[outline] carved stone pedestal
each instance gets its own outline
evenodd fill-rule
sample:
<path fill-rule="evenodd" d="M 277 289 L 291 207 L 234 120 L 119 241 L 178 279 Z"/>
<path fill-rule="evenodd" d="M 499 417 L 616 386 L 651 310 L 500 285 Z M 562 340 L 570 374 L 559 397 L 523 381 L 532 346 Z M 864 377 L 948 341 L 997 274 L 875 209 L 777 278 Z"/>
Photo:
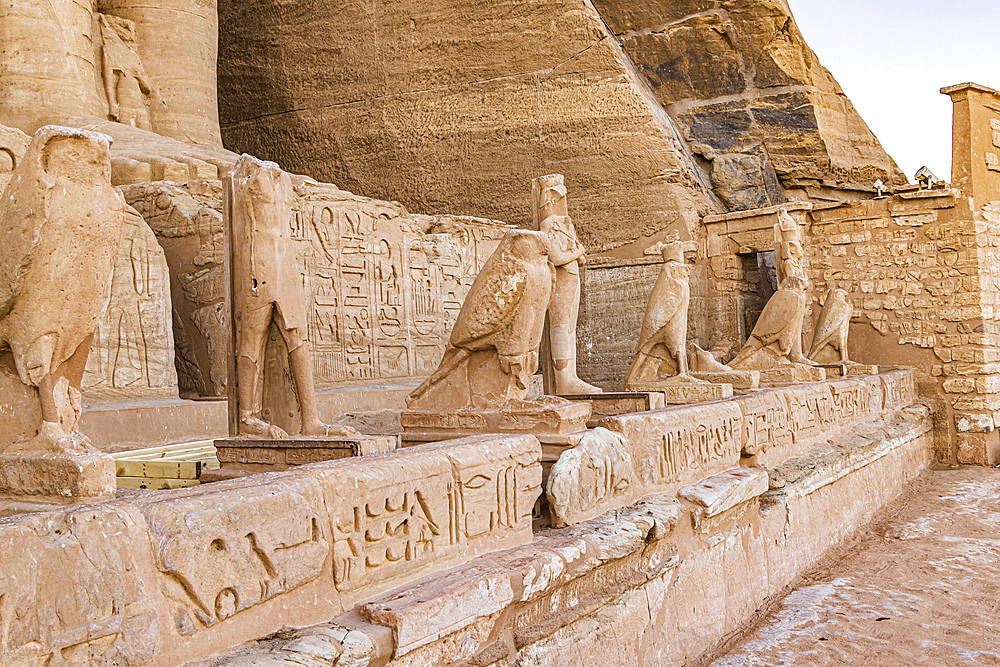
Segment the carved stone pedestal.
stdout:
<path fill-rule="evenodd" d="M 110 456 L 96 451 L 81 453 L 23 451 L 0 454 L 0 496 L 9 499 L 22 499 L 34 502 L 86 502 L 113 497 L 116 491 L 115 464 Z"/>
<path fill-rule="evenodd" d="M 715 384 L 728 384 L 732 385 L 733 391 L 736 395 L 742 395 L 759 389 L 760 385 L 760 371 L 737 371 L 702 372 L 692 371 L 691 375 L 696 379 Z"/>
<path fill-rule="evenodd" d="M 403 428 L 402 443 L 404 447 L 429 442 L 434 442 L 490 433 L 513 433 L 534 435 L 541 444 L 543 480 L 547 478 L 548 471 L 562 452 L 577 445 L 586 431 L 591 412 L 591 403 L 572 402 L 560 397 L 542 396 L 536 399 L 507 401 L 501 408 L 478 410 L 404 410 L 400 416 Z"/>
<path fill-rule="evenodd" d="M 588 402 L 591 407 L 591 415 L 587 423 L 587 428 L 595 428 L 602 418 L 637 412 L 643 412 L 665 407 L 664 395 L 659 392 L 648 392 L 636 391 L 634 392 L 607 392 L 600 394 L 585 394 L 563 395 L 559 397 L 576 402 Z"/>
<path fill-rule="evenodd" d="M 401 422 L 403 427 L 402 444 L 406 446 L 427 442 L 432 442 L 490 433 L 513 433 L 534 435 L 542 444 L 571 445 L 578 441 L 580 432 L 584 431 L 591 412 L 591 406 L 585 403 L 573 402 L 555 396 L 543 396 L 534 400 L 510 400 L 498 408 L 451 410 L 404 410 L 401 414 Z"/>
<path fill-rule="evenodd" d="M 657 392 L 663 394 L 665 405 L 685 405 L 733 397 L 733 385 L 727 383 L 721 384 L 668 381 L 658 383 L 650 383 L 630 388 L 641 391 Z"/>
<path fill-rule="evenodd" d="M 851 362 L 840 364 L 820 364 L 820 367 L 824 369 L 828 377 L 852 377 L 870 375 L 875 375 L 879 373 L 879 367 L 875 365 L 870 365 Z"/>
<path fill-rule="evenodd" d="M 809 382 L 820 382 L 826 380 L 826 374 L 823 368 L 816 366 L 811 366 L 803 364 L 788 364 L 758 371 L 761 376 L 760 383 L 762 387 L 775 387 L 786 386 Z"/>
<path fill-rule="evenodd" d="M 377 436 L 359 435 L 345 436 L 325 436 L 321 438 L 299 438 L 284 440 L 272 440 L 245 438 L 232 438 L 216 440 L 215 444 L 221 469 L 203 471 L 200 478 L 203 483 L 226 480 L 258 473 L 279 471 L 310 463 L 396 451 L 399 445 L 399 438 L 394 435 Z"/>

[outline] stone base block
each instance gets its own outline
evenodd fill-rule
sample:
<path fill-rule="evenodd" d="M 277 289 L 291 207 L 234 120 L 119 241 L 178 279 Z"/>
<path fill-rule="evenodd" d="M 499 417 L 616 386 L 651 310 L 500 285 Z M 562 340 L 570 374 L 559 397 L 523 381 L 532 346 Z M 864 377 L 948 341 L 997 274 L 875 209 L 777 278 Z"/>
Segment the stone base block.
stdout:
<path fill-rule="evenodd" d="M 672 382 L 668 381 L 660 383 L 650 383 L 641 387 L 635 387 L 636 390 L 663 393 L 665 405 L 685 405 L 733 397 L 733 385 L 726 383 L 720 384 L 685 382 Z"/>
<path fill-rule="evenodd" d="M 760 371 L 730 371 L 728 372 L 692 372 L 691 375 L 696 379 L 715 384 L 730 384 L 733 388 L 733 392 L 737 395 L 742 395 L 759 389 L 760 385 Z"/>
<path fill-rule="evenodd" d="M 109 455 L 98 453 L 63 453 L 23 451 L 0 454 L 0 496 L 10 499 L 26 499 L 55 502 L 76 503 L 113 497 L 116 492 L 116 472 L 115 463 Z"/>
<path fill-rule="evenodd" d="M 665 407 L 664 395 L 659 392 L 606 392 L 601 394 L 560 395 L 560 397 L 572 401 L 589 403 L 591 407 L 591 416 L 587 423 L 587 428 L 595 428 L 600 420 L 607 417 L 636 412 L 643 412 Z"/>
<path fill-rule="evenodd" d="M 879 367 L 875 365 L 861 364 L 851 362 L 846 364 L 819 364 L 825 370 L 828 378 L 843 377 L 853 377 L 871 375 L 877 375 L 879 372 Z"/>
<path fill-rule="evenodd" d="M 786 386 L 809 382 L 820 382 L 826 380 L 826 374 L 823 368 L 816 366 L 810 366 L 802 364 L 791 364 L 768 369 L 760 369 L 760 386 L 765 387 L 777 387 Z"/>
<path fill-rule="evenodd" d="M 431 410 L 404 410 L 400 416 L 403 428 L 402 443 L 404 447 L 425 442 L 433 442 L 489 433 L 513 433 L 534 435 L 543 445 L 573 446 L 579 439 L 580 433 L 586 429 L 591 412 L 590 402 L 572 402 L 552 396 L 544 396 L 535 401 L 512 401 L 501 408 L 481 410 L 470 409 L 437 411 Z"/>
<path fill-rule="evenodd" d="M 359 435 L 345 436 L 327 436 L 320 438 L 299 438 L 283 440 L 272 440 L 248 438 L 233 438 L 216 440 L 215 445 L 221 469 L 203 471 L 200 478 L 203 483 L 218 481 L 259 473 L 286 470 L 295 466 L 324 461 L 390 452 L 399 448 L 399 437 L 392 435 L 377 436 Z"/>

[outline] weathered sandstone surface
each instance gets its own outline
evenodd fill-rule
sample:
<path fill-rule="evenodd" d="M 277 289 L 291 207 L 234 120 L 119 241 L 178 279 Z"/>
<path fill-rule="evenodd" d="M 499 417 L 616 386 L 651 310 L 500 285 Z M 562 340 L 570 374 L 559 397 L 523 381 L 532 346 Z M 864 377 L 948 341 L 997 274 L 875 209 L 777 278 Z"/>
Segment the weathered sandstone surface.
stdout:
<path fill-rule="evenodd" d="M 428 213 L 451 211 L 527 225 L 529 196 L 524 184 L 537 175 L 560 170 L 575 194 L 573 216 L 587 251 L 637 255 L 657 236 L 687 240 L 696 234 L 698 214 L 779 203 L 787 193 L 833 198 L 870 193 L 873 181 L 906 182 L 829 73 L 822 67 L 799 33 L 786 3 L 755 0 L 697 0 L 638 3 L 618 0 L 478 3 L 456 0 L 427 4 L 395 0 L 375 7 L 359 2 L 264 6 L 234 2 L 220 2 L 219 96 L 223 138 L 230 149 L 250 152 L 365 195 L 398 199 L 415 210 Z"/>
<path fill-rule="evenodd" d="M 660 0 L 643 4 L 627 0 L 594 0 L 594 6 L 681 129 L 692 152 L 704 160 L 715 191 L 731 210 L 752 208 L 782 202 L 782 192 L 821 198 L 867 197 L 876 178 L 897 186 L 907 181 L 853 107 L 836 80 L 807 45 L 795 23 L 787 0 Z"/>
<path fill-rule="evenodd" d="M 422 213 L 458 212 L 529 226 L 530 179 L 552 172 L 563 173 L 574 196 L 571 210 L 581 241 L 591 251 L 612 248 L 668 229 L 687 239 L 702 214 L 722 209 L 709 192 L 708 179 L 695 165 L 675 127 L 590 4 L 582 1 L 476 3 L 453 0 L 444 3 L 390 2 L 377 6 L 358 2 L 332 4 L 315 0 L 291 6 L 220 3 L 220 112 L 227 146 L 277 161 L 285 167 L 369 196 L 396 199 Z"/>
<path fill-rule="evenodd" d="M 0 544 L 10 557 L 0 563 L 0 610 L 11 626 L 0 640 L 0 660 L 7 664 L 46 660 L 55 653 L 68 664 L 178 665 L 201 659 L 204 665 L 475 665 L 686 664 L 747 622 L 763 602 L 897 495 L 931 459 L 930 410 L 916 402 L 913 372 L 896 373 L 766 392 L 706 406 L 672 408 L 608 418 L 604 424 L 616 432 L 585 451 L 588 467 L 620 449 L 609 467 L 574 477 L 580 500 L 562 530 L 546 530 L 531 514 L 542 487 L 541 447 L 532 435 L 480 436 L 364 457 L 331 461 L 190 489 L 130 495 L 99 504 L 8 518 L 0 523 Z M 79 593 L 69 598 L 59 592 L 69 579 Z"/>

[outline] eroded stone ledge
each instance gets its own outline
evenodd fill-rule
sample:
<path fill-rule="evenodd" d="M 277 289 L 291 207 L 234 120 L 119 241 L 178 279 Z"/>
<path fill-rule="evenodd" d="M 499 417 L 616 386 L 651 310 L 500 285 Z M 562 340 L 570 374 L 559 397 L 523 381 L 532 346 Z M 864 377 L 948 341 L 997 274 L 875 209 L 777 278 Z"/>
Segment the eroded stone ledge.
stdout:
<path fill-rule="evenodd" d="M 543 531 L 529 544 L 489 555 L 360 605 L 360 613 L 338 618 L 322 632 L 359 633 L 371 650 L 360 662 L 346 654 L 326 653 L 326 665 L 475 665 L 479 666 L 621 664 L 620 656 L 642 653 L 657 664 L 683 664 L 740 627 L 767 598 L 777 592 L 846 533 L 858 528 L 930 461 L 930 420 L 927 408 L 917 404 L 895 411 L 882 420 L 860 423 L 850 431 L 788 462 L 782 470 L 802 470 L 798 478 L 787 472 L 784 488 L 768 491 L 764 470 L 740 468 L 715 475 L 680 491 L 680 500 L 670 492 L 651 495 L 635 503 L 565 529 Z M 311 646 L 318 629 L 312 628 L 261 645 L 244 646 L 203 665 L 302 665 L 303 646 Z M 742 492 L 704 495 L 705 486 L 720 487 L 728 480 Z"/>

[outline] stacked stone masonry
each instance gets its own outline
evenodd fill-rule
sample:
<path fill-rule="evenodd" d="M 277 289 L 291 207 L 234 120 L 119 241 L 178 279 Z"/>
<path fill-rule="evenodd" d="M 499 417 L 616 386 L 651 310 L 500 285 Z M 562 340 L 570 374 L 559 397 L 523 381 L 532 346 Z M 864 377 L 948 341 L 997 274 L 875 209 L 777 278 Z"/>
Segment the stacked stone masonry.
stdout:
<path fill-rule="evenodd" d="M 446 665 L 469 657 L 482 666 L 535 655 L 547 664 L 574 664 L 573 648 L 594 624 L 637 624 L 648 637 L 628 650 L 643 652 L 652 640 L 666 665 L 693 658 L 746 621 L 758 605 L 901 489 L 930 459 L 928 408 L 916 404 L 913 372 L 896 373 L 769 392 L 703 406 L 665 409 L 607 419 L 634 462 L 627 493 L 593 509 L 589 523 L 532 535 L 532 509 L 541 492 L 540 444 L 533 436 L 479 436 L 366 457 L 305 465 L 291 471 L 8 518 L 0 523 L 0 543 L 8 557 L 0 565 L 0 611 L 8 621 L 0 656 L 7 665 L 59 656 L 69 664 L 180 665 L 197 659 L 216 665 L 268 646 L 266 661 L 282 659 L 316 640 L 331 652 L 330 664 Z M 251 643 L 228 654 L 214 655 L 289 626 L 301 627 L 324 624 L 303 632 L 314 640 L 280 645 Z M 69 599 L 55 590 L 66 581 L 47 574 L 69 572 L 79 595 Z M 724 607 L 703 606 L 714 595 L 726 600 Z M 357 663 L 336 663 L 343 655 L 355 655 Z M 636 594 L 643 598 L 642 613 L 634 606 Z M 593 646 L 598 655 L 618 648 Z"/>

